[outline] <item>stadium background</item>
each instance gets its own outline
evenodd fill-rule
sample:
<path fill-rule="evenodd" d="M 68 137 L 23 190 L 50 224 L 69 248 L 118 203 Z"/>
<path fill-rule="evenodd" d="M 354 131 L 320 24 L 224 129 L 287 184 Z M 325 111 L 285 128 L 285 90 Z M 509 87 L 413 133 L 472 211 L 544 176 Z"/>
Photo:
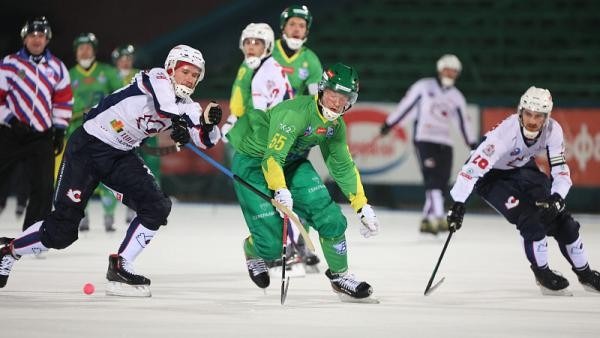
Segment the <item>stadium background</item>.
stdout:
<path fill-rule="evenodd" d="M 83 2 L 73 0 L 18 2 L 3 3 L 0 15 L 0 52 L 2 56 L 15 51 L 21 46 L 19 31 L 26 19 L 36 15 L 47 15 L 55 35 L 48 47 L 70 67 L 75 64 L 71 41 L 81 32 L 94 32 L 100 41 L 98 60 L 110 62 L 110 52 L 118 45 L 132 42 L 138 49 L 136 68 L 161 67 L 169 49 L 176 44 L 185 43 L 201 50 L 206 58 L 206 77 L 196 90 L 195 98 L 201 101 L 215 97 L 226 108 L 232 82 L 242 58 L 238 43 L 240 32 L 249 22 L 268 22 L 279 36 L 279 14 L 288 4 L 307 4 L 314 18 L 307 45 L 316 52 L 324 66 L 340 60 L 358 69 L 361 82 L 359 101 L 361 114 L 379 117 L 363 119 L 350 145 L 359 165 L 385 168 L 390 157 L 412 156 L 409 139 L 410 125 L 405 126 L 398 134 L 406 149 L 389 139 L 372 148 L 369 142 L 375 134 L 382 111 L 389 111 L 414 81 L 421 77 L 434 75 L 436 59 L 444 53 L 454 53 L 462 60 L 464 70 L 457 86 L 464 92 L 478 127 L 484 131 L 515 109 L 522 92 L 531 85 L 548 88 L 553 94 L 556 110 L 554 114 L 565 130 L 574 186 L 567 200 L 573 211 L 597 213 L 600 194 L 600 37 L 600 2 L 576 0 L 523 1 L 509 0 L 486 1 L 448 0 L 403 1 L 383 0 L 304 1 L 300 2 L 259 0 L 253 1 L 115 1 Z M 235 202 L 230 180 L 187 150 L 180 154 L 163 157 L 163 188 L 181 200 Z M 364 176 L 367 194 L 373 204 L 390 207 L 419 207 L 422 202 L 421 174 L 400 164 L 395 168 L 407 178 L 386 180 L 369 175 Z M 208 153 L 224 163 L 228 163 L 228 151 L 221 145 Z M 469 207 L 483 207 L 479 200 L 472 198 Z M 328 184 L 337 199 L 343 200 L 336 187 Z M 463 161 L 464 153 L 455 156 L 455 162 Z M 169 144 L 168 135 L 162 142 Z"/>

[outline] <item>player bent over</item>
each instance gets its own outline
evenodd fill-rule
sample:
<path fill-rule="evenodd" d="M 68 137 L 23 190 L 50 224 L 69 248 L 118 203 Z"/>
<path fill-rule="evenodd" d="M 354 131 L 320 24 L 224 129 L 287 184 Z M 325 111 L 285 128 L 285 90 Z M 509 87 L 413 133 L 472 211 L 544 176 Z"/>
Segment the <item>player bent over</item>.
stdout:
<path fill-rule="evenodd" d="M 464 203 L 473 190 L 507 219 L 510 223 L 515 224 L 522 238 L 524 250 L 542 294 L 559 295 L 571 295 L 567 288 L 569 284 L 568 280 L 548 267 L 547 235 L 555 238 L 563 255 L 571 265 L 581 284 L 589 291 L 600 292 L 600 273 L 590 269 L 586 253 L 579 232 L 580 225 L 565 209 L 565 198 L 572 184 L 569 169 L 565 159 L 565 150 L 563 132 L 558 122 L 550 117 L 553 106 L 551 94 L 547 89 L 531 87 L 521 97 L 517 113 L 510 116 L 486 134 L 485 140 L 477 147 L 461 170 L 450 193 L 455 201 L 446 218 L 453 232 L 461 227 L 465 209 Z M 532 158 L 542 152 L 547 153 L 551 171 L 552 180 L 538 169 Z"/>
<path fill-rule="evenodd" d="M 107 294 L 127 296 L 150 296 L 150 280 L 134 271 L 133 262 L 154 236 L 161 225 L 166 225 L 172 202 L 160 189 L 149 170 L 133 150 L 145 139 L 165 130 L 171 129 L 171 137 L 181 145 L 191 140 L 202 149 L 212 147 L 220 138 L 220 132 L 217 125 L 221 118 L 221 108 L 212 103 L 203 111 L 198 103 L 193 102 L 190 97 L 196 86 L 204 77 L 205 63 L 201 52 L 184 44 L 173 48 L 167 56 L 164 67 L 138 73 L 131 84 L 107 96 L 89 111 L 82 126 L 76 130 L 69 140 L 62 163 L 54 200 L 55 210 L 44 220 L 36 223 L 13 240 L 3 238 L 7 245 L 0 249 L 0 288 L 5 286 L 14 262 L 24 255 L 45 251 L 51 248 L 64 249 L 77 240 L 79 223 L 84 214 L 85 207 L 96 186 L 101 182 L 122 197 L 122 202 L 137 212 L 137 216 L 132 220 L 117 254 L 109 255 Z"/>
<path fill-rule="evenodd" d="M 319 146 L 330 174 L 348 199 L 362 222 L 361 233 L 366 238 L 378 233 L 378 220 L 365 195 L 358 171 L 349 152 L 346 137 L 346 124 L 341 117 L 356 101 L 358 94 L 358 75 L 354 69 L 339 62 L 323 72 L 318 95 L 297 97 L 280 103 L 267 112 L 244 114 L 227 135 L 230 143 L 236 151 L 231 171 L 266 194 L 273 194 L 275 200 L 293 210 L 319 233 L 320 242 L 328 268 L 326 272 L 334 291 L 345 301 L 368 301 L 373 289 L 367 282 L 358 280 L 348 272 L 346 233 L 347 222 L 339 207 L 332 199 L 321 179 L 307 158 L 308 151 L 315 146 Z M 243 245 L 250 277 L 259 288 L 269 287 L 270 279 L 265 261 L 277 259 L 282 252 L 282 220 L 273 207 L 248 190 L 236 183 L 234 187 L 251 235 L 245 239 Z"/>

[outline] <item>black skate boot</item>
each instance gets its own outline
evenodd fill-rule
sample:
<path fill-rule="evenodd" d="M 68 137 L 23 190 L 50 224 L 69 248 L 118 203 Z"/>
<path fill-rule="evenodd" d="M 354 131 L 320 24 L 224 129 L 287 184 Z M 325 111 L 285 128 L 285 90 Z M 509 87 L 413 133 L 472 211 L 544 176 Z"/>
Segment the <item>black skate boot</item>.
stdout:
<path fill-rule="evenodd" d="M 561 275 L 551 270 L 547 265 L 543 268 L 531 265 L 531 268 L 535 276 L 538 285 L 543 295 L 566 296 L 572 296 L 572 293 L 567 289 L 569 285 L 568 280 Z"/>
<path fill-rule="evenodd" d="M 8 278 L 11 271 L 14 263 L 20 257 L 15 257 L 12 252 L 12 248 L 10 244 L 14 238 L 1 237 L 0 240 L 0 244 L 6 244 L 0 250 L 0 288 L 3 288 L 7 283 Z"/>
<path fill-rule="evenodd" d="M 378 303 L 378 301 L 370 296 L 373 291 L 371 286 L 366 282 L 357 280 L 354 275 L 346 273 L 333 273 L 328 269 L 325 273 L 330 280 L 333 291 L 340 297 L 340 301 L 344 302 Z"/>
<path fill-rule="evenodd" d="M 584 270 L 579 271 L 575 269 L 572 269 L 578 277 L 579 282 L 580 282 L 586 291 L 600 293 L 600 272 L 593 270 L 592 271 L 588 265 Z"/>
<path fill-rule="evenodd" d="M 320 260 L 317 255 L 308 249 L 303 238 L 299 236 L 298 243 L 292 246 L 294 250 L 301 259 L 304 265 L 304 269 L 306 273 L 319 273 L 318 262 L 319 264 Z"/>
<path fill-rule="evenodd" d="M 246 257 L 246 262 L 248 270 L 249 275 L 252 281 L 260 288 L 265 289 L 270 285 L 270 281 L 269 270 L 265 261 L 261 258 L 250 258 Z"/>
<path fill-rule="evenodd" d="M 106 276 L 108 281 L 106 291 L 107 295 L 125 296 L 134 297 L 150 297 L 151 295 L 149 287 L 151 283 L 149 279 L 141 275 L 135 274 L 130 263 L 122 257 L 117 254 L 111 254 L 109 257 L 109 264 Z"/>
<path fill-rule="evenodd" d="M 430 219 L 425 218 L 424 220 L 423 218 L 420 224 L 420 232 L 423 233 L 429 233 L 435 235 L 437 235 L 438 231 L 438 225 L 434 223 L 429 220 Z"/>

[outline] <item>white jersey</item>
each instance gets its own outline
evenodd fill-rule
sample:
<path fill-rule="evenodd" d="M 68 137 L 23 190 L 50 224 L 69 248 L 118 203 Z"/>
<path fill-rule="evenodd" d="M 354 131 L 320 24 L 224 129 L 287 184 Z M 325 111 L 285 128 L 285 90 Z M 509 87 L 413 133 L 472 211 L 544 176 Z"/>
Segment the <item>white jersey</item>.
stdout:
<path fill-rule="evenodd" d="M 570 173 L 564 154 L 565 148 L 562 128 L 552 117 L 543 128 L 537 141 L 531 146 L 527 146 L 522 133 L 518 114 L 513 114 L 487 133 L 485 139 L 472 154 L 458 175 L 456 182 L 450 192 L 453 199 L 458 202 L 465 202 L 472 191 L 478 179 L 484 176 L 490 169 L 508 170 L 522 167 L 539 153 L 546 152 L 551 169 L 552 183 L 551 193 L 557 193 L 565 198 L 572 184 Z"/>
<path fill-rule="evenodd" d="M 190 135 L 195 145 L 203 149 L 210 147 L 217 143 L 220 137 L 220 131 L 215 126 L 207 135 L 200 127 L 203 123 L 202 118 L 202 110 L 199 104 L 190 99 L 184 100 L 176 98 L 172 83 L 164 68 L 154 68 L 148 71 L 144 71 L 137 73 L 131 84 L 116 91 L 103 99 L 87 113 L 83 127 L 87 133 L 119 150 L 128 151 L 140 145 L 141 141 L 171 127 L 171 118 L 177 115 L 182 116 L 188 123 Z"/>
<path fill-rule="evenodd" d="M 270 57 L 265 60 L 254 74 L 252 79 L 251 88 L 253 108 L 265 111 L 282 101 L 293 98 L 293 90 L 286 74 L 281 66 L 277 63 L 273 57 Z"/>
<path fill-rule="evenodd" d="M 436 78 L 425 78 L 416 82 L 411 86 L 394 111 L 386 118 L 386 125 L 392 126 L 405 120 L 410 117 L 415 117 L 414 140 L 448 145 L 452 147 L 452 139 L 450 133 L 450 126 L 454 125 L 459 128 L 466 144 L 474 144 L 476 140 L 475 134 L 471 127 L 466 110 L 466 100 L 460 91 L 455 87 L 443 88 Z"/>

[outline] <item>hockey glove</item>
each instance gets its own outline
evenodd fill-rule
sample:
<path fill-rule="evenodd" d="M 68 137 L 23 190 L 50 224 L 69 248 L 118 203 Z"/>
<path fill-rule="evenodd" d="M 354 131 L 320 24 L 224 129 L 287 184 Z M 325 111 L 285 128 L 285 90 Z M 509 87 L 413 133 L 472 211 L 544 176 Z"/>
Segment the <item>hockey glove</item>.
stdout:
<path fill-rule="evenodd" d="M 207 132 L 210 132 L 213 128 L 213 126 L 217 124 L 221 121 L 222 115 L 222 109 L 215 101 L 211 101 L 205 108 L 203 114 L 202 129 Z"/>
<path fill-rule="evenodd" d="M 190 140 L 190 135 L 188 129 L 188 124 L 182 116 L 176 116 L 171 119 L 172 123 L 172 130 L 170 136 L 179 146 L 187 144 Z"/>
<path fill-rule="evenodd" d="M 62 151 L 64 147 L 65 129 L 54 128 L 53 131 L 53 144 L 54 154 L 55 156 L 59 155 Z"/>
<path fill-rule="evenodd" d="M 274 195 L 274 199 L 285 206 L 291 211 L 292 211 L 293 207 L 293 200 L 290 191 L 286 188 L 281 188 L 276 191 Z M 278 211 L 279 213 L 282 218 L 284 218 L 285 214 L 279 210 Z"/>
<path fill-rule="evenodd" d="M 231 114 L 227 119 L 225 123 L 222 125 L 221 130 L 222 138 L 223 142 L 228 143 L 228 139 L 225 137 L 227 134 L 231 129 L 236 122 L 237 121 L 237 117 L 235 115 Z"/>
<path fill-rule="evenodd" d="M 362 224 L 360 231 L 361 235 L 365 238 L 370 238 L 368 237 L 374 236 L 378 234 L 379 227 L 379 223 L 377 217 L 374 212 L 373 208 L 369 204 L 365 204 L 362 208 L 358 210 L 357 214 Z"/>
<path fill-rule="evenodd" d="M 448 212 L 447 216 L 447 220 L 449 231 L 453 232 L 461 228 L 465 212 L 466 212 L 465 204 L 461 202 L 454 202 L 451 208 Z"/>
<path fill-rule="evenodd" d="M 388 134 L 390 131 L 392 127 L 387 124 L 388 123 L 384 123 L 381 127 L 380 132 L 380 134 L 384 136 Z"/>
<path fill-rule="evenodd" d="M 564 211 L 566 204 L 564 200 L 558 193 L 554 193 L 549 197 L 536 202 L 536 206 L 541 209 L 541 218 L 544 223 L 548 223 L 553 221 L 560 213 Z"/>

